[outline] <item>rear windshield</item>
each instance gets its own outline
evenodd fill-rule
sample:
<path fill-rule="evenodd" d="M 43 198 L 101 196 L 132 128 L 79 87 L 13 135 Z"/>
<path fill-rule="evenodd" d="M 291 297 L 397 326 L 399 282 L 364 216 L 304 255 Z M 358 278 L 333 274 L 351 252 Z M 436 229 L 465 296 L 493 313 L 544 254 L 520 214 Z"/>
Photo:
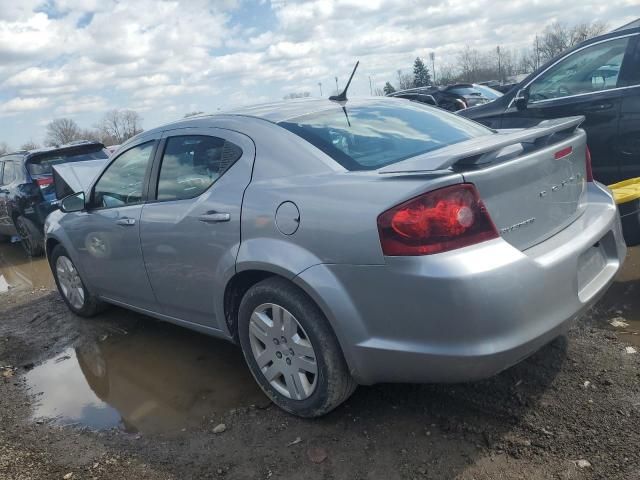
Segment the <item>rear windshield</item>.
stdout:
<path fill-rule="evenodd" d="M 481 92 L 483 96 L 487 98 L 492 100 L 501 97 L 503 94 L 500 92 L 489 87 L 482 85 L 476 85 L 475 88 Z"/>
<path fill-rule="evenodd" d="M 470 86 L 465 86 L 463 87 L 454 87 L 447 90 L 449 92 L 459 95 L 481 95 L 481 93 L 477 88 Z"/>
<path fill-rule="evenodd" d="M 310 142 L 348 170 L 373 170 L 398 162 L 411 157 L 429 152 L 476 137 L 494 133 L 490 129 L 445 111 L 413 102 L 398 101 L 396 105 L 387 104 L 379 105 L 346 107 L 346 115 L 340 107 L 295 118 L 278 124 L 283 127 Z"/>
<path fill-rule="evenodd" d="M 75 162 L 99 159 L 104 159 L 109 158 L 107 154 L 101 147 L 95 150 L 81 151 L 53 152 L 36 156 L 28 160 L 27 167 L 31 175 L 52 175 L 52 166 L 64 163 Z"/>

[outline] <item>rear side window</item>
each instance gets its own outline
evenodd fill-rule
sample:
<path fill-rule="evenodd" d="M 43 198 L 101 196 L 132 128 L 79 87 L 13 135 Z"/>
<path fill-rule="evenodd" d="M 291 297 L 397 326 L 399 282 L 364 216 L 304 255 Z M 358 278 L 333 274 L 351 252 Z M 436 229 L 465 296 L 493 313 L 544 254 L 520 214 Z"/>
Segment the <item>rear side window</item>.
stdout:
<path fill-rule="evenodd" d="M 101 208 L 118 207 L 138 203 L 142 201 L 144 179 L 155 141 L 139 145 L 124 152 L 110 164 L 98 181 L 94 189 L 94 203 L 96 207 Z"/>
<path fill-rule="evenodd" d="M 3 180 L 2 185 L 8 185 L 15 181 L 17 177 L 17 166 L 14 162 L 8 161 L 5 162 L 4 171 L 2 179 Z"/>
<path fill-rule="evenodd" d="M 169 137 L 162 159 L 160 171 L 157 194 L 158 200 L 177 200 L 193 198 L 205 192 L 242 154 L 242 150 L 236 145 L 217 137 L 197 135 Z"/>
<path fill-rule="evenodd" d="M 107 153 L 100 147 L 99 149 L 86 151 L 54 152 L 37 156 L 29 159 L 27 166 L 29 173 L 36 176 L 43 175 L 52 175 L 52 165 L 65 163 L 108 158 Z"/>
<path fill-rule="evenodd" d="M 451 113 L 412 102 L 392 102 L 362 106 L 346 107 L 346 113 L 339 107 L 299 117 L 278 124 L 303 138 L 324 152 L 348 170 L 368 170 L 377 169 L 411 157 L 432 151 L 479 136 L 493 134 L 492 130 Z"/>

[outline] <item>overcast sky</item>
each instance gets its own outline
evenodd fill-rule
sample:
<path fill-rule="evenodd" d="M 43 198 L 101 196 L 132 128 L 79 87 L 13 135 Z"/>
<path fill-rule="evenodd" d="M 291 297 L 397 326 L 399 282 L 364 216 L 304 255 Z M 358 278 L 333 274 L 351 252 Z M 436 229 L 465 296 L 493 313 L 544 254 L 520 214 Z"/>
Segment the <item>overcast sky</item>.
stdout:
<path fill-rule="evenodd" d="M 335 75 L 343 86 L 356 59 L 362 63 L 352 86 L 353 95 L 369 95 L 369 75 L 380 88 L 386 80 L 394 80 L 397 68 L 409 72 L 416 56 L 426 57 L 434 50 L 437 62 L 454 62 L 456 53 L 467 44 L 483 50 L 499 45 L 517 49 L 530 45 L 535 34 L 554 21 L 576 22 L 602 20 L 614 28 L 640 15 L 640 0 L 568 0 L 505 1 L 313 0 L 307 1 L 279 0 L 172 0 L 0 0 L 0 140 L 16 148 L 29 139 L 42 143 L 46 123 L 56 117 L 71 117 L 84 127 L 91 127 L 108 108 L 133 108 L 142 114 L 145 129 L 179 118 L 193 109 L 210 112 L 236 105 L 280 99 L 288 93 L 306 91 L 319 96 L 318 81 L 322 83 L 325 96 L 335 89 Z"/>

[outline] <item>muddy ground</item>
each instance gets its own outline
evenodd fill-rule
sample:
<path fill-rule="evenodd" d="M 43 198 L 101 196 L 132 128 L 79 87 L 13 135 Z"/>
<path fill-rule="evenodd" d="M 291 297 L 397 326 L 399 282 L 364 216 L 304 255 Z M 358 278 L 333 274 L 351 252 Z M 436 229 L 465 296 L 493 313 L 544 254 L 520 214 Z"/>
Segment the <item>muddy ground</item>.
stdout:
<path fill-rule="evenodd" d="M 253 384 L 240 355 L 233 346 L 116 308 L 93 320 L 85 321 L 69 313 L 55 292 L 43 261 L 30 262 L 15 244 L 0 247 L 0 300 L 0 479 L 184 479 L 188 478 L 277 479 L 640 479 L 640 353 L 633 353 L 640 316 L 640 263 L 634 251 L 624 272 L 596 308 L 574 325 L 567 337 L 558 339 L 524 362 L 487 381 L 458 385 L 383 385 L 359 388 L 348 402 L 321 420 L 299 420 L 272 406 Z"/>

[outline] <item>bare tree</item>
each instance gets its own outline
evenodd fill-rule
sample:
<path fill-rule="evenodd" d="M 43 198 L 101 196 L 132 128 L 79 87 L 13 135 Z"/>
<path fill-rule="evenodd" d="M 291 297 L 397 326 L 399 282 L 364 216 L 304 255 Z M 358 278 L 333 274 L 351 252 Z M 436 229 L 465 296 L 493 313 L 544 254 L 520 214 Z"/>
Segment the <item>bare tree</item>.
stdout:
<path fill-rule="evenodd" d="M 46 136 L 45 145 L 57 146 L 69 143 L 80 139 L 80 128 L 74 120 L 67 118 L 58 118 L 60 119 L 55 119 L 48 123 L 46 127 Z"/>
<path fill-rule="evenodd" d="M 142 126 L 142 118 L 137 112 L 130 110 L 111 110 L 105 114 L 102 120 L 97 127 L 100 138 L 105 145 L 120 144 L 143 131 Z"/>
<path fill-rule="evenodd" d="M 21 146 L 21 150 L 34 150 L 40 148 L 40 145 L 31 139 L 30 140 L 26 142 Z"/>
<path fill-rule="evenodd" d="M 477 80 L 478 72 L 483 62 L 482 61 L 480 51 L 473 49 L 467 44 L 464 49 L 458 54 L 458 61 L 460 73 L 460 80 L 467 82 L 471 82 Z"/>
<path fill-rule="evenodd" d="M 2 141 L 4 142 L 0 142 L 0 155 L 4 155 L 10 152 L 11 150 L 11 149 L 6 142 Z"/>
<path fill-rule="evenodd" d="M 566 50 L 588 39 L 598 35 L 607 30 L 607 24 L 599 21 L 589 23 L 583 23 L 570 27 L 561 22 L 556 22 L 546 27 L 542 35 L 539 39 L 537 47 L 541 58 L 545 61 L 554 58 Z"/>
<path fill-rule="evenodd" d="M 454 83 L 458 81 L 459 75 L 457 71 L 455 66 L 451 64 L 443 64 L 439 66 L 439 71 L 437 79 L 439 84 L 444 85 Z"/>
<path fill-rule="evenodd" d="M 571 28 L 570 37 L 570 46 L 574 46 L 590 38 L 600 35 L 608 30 L 608 24 L 605 22 L 599 21 L 595 21 L 591 23 L 580 23 Z"/>
<path fill-rule="evenodd" d="M 398 75 L 398 86 L 399 90 L 403 90 L 413 88 L 414 86 L 414 80 L 413 75 L 402 73 L 403 72 L 399 69 L 397 73 Z"/>

